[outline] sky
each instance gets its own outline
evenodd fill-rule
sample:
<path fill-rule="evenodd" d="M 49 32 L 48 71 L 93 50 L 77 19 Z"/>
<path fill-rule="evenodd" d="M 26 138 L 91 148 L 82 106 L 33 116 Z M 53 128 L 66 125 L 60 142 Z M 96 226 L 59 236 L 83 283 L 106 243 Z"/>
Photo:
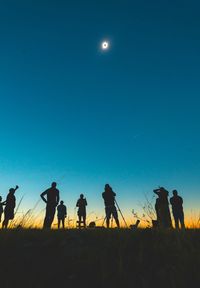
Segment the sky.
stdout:
<path fill-rule="evenodd" d="M 196 1 L 153 1 L 103 0 L 99 1 L 23 0 L 0 1 L 0 110 L 0 194 L 5 198 L 9 188 L 17 184 L 21 187 L 16 193 L 17 201 L 24 197 L 18 213 L 24 213 L 38 201 L 40 193 L 50 186 L 52 181 L 57 181 L 61 196 L 68 208 L 69 216 L 73 218 L 75 205 L 80 193 L 84 194 L 88 201 L 88 213 L 92 218 L 104 216 L 104 206 L 101 195 L 105 184 L 109 183 L 117 194 L 118 204 L 125 215 L 133 220 L 131 214 L 132 208 L 140 213 L 146 194 L 150 199 L 153 194 L 152 190 L 160 185 L 171 191 L 176 188 L 184 199 L 184 206 L 188 217 L 193 213 L 198 216 L 200 200 L 200 155 L 199 151 L 200 143 L 199 123 L 200 119 L 200 21 L 199 14 L 200 4 Z M 103 40 L 108 40 L 110 45 L 108 50 L 102 51 L 100 47 Z M 44 203 L 39 202 L 40 209 L 46 208 Z"/>

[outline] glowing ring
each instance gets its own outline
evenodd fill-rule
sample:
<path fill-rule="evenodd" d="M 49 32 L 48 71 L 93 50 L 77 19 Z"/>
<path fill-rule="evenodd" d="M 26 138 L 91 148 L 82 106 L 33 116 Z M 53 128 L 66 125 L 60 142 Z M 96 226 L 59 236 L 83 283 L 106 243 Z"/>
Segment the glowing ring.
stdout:
<path fill-rule="evenodd" d="M 102 44 L 102 49 L 104 50 L 108 49 L 109 46 L 108 42 L 104 41 Z"/>

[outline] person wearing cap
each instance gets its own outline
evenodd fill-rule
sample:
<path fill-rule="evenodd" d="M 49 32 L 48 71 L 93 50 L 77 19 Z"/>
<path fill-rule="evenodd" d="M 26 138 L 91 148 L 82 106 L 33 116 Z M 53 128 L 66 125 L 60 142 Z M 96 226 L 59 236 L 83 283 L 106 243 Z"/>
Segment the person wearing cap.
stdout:
<path fill-rule="evenodd" d="M 80 198 L 77 200 L 76 207 L 78 207 L 78 211 L 77 214 L 79 219 L 78 224 L 79 224 L 79 228 L 81 227 L 81 223 L 83 223 L 84 227 L 86 227 L 86 211 L 87 201 L 83 194 L 80 194 Z"/>
<path fill-rule="evenodd" d="M 116 193 L 114 192 L 113 191 L 109 184 L 106 184 L 105 186 L 104 193 L 103 191 L 102 196 L 104 200 L 105 207 L 106 219 L 106 224 L 108 229 L 110 225 L 110 219 L 112 215 L 115 220 L 116 224 L 118 228 L 120 227 L 117 210 L 115 206 L 115 199 Z"/>
<path fill-rule="evenodd" d="M 156 210 L 158 225 L 158 227 L 163 228 L 172 228 L 172 224 L 170 212 L 169 207 L 169 203 L 168 198 L 169 192 L 163 187 L 161 187 L 152 191 L 159 197 L 156 200 L 155 210 Z"/>
<path fill-rule="evenodd" d="M 173 197 L 170 198 L 170 203 L 172 206 L 172 211 L 175 223 L 175 228 L 178 229 L 179 229 L 179 222 L 182 230 L 183 229 L 185 228 L 184 217 L 183 205 L 183 201 L 182 197 L 179 196 L 177 190 L 173 190 Z"/>
<path fill-rule="evenodd" d="M 18 188 L 17 184 L 15 188 L 10 188 L 6 200 L 3 204 L 5 205 L 4 214 L 4 220 L 2 224 L 2 228 L 7 228 L 9 223 L 9 220 L 13 220 L 14 218 L 14 211 L 16 204 L 16 199 L 15 195 L 14 195 L 16 191 L 19 187 Z"/>
<path fill-rule="evenodd" d="M 53 222 L 55 214 L 56 208 L 59 202 L 59 190 L 56 188 L 58 183 L 54 182 L 50 185 L 52 186 L 46 190 L 40 195 L 42 199 L 46 204 L 46 212 L 44 221 L 43 226 L 43 228 L 51 228 L 51 226 Z M 46 199 L 45 197 L 46 195 Z"/>
<path fill-rule="evenodd" d="M 57 206 L 57 210 L 58 224 L 58 230 L 60 227 L 61 222 L 62 223 L 62 227 L 64 230 L 65 226 L 65 219 L 67 215 L 67 209 L 65 205 L 64 206 L 64 201 L 60 201 L 60 205 Z"/>

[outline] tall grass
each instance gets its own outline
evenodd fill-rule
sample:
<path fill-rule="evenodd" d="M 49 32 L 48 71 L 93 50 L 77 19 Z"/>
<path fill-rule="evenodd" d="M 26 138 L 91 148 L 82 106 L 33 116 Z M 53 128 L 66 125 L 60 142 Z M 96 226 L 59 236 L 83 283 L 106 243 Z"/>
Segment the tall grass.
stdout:
<path fill-rule="evenodd" d="M 24 198 L 24 196 L 22 196 L 17 206 L 15 211 L 15 215 L 14 220 L 10 221 L 9 228 L 26 228 L 30 229 L 41 228 L 43 224 L 43 221 L 45 212 L 45 208 L 38 210 L 38 207 L 41 202 L 41 198 L 34 204 L 33 208 L 29 209 L 24 213 L 20 211 Z M 144 203 L 140 205 L 141 207 L 142 213 L 138 213 L 136 210 L 132 209 L 132 220 L 128 218 L 128 225 L 133 224 L 138 220 L 142 221 L 141 222 L 139 228 L 152 228 L 152 220 L 156 220 L 156 214 L 154 206 L 155 197 L 151 197 L 150 201 L 146 194 Z M 186 220 L 186 224 L 187 228 L 196 229 L 200 229 L 200 213 L 198 214 L 192 211 L 187 215 Z M 91 221 L 95 222 L 97 226 L 102 226 L 103 222 L 105 226 L 104 220 L 105 216 L 98 217 L 93 210 L 92 212 L 88 213 L 86 222 L 88 226 Z M 66 226 L 69 228 L 75 228 L 77 227 L 76 223 L 78 219 L 77 214 L 76 208 L 75 207 L 73 217 L 68 216 L 66 220 Z M 125 228 L 123 220 L 119 212 L 120 226 Z M 58 227 L 55 219 L 53 226 L 54 228 Z M 116 227 L 111 222 L 112 227 Z"/>

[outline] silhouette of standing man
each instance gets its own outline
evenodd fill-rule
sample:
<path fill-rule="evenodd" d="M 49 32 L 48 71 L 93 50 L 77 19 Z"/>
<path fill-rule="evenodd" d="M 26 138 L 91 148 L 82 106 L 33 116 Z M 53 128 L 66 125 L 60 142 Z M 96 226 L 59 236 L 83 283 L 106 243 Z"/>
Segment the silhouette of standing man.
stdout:
<path fill-rule="evenodd" d="M 56 182 L 53 182 L 50 188 L 46 190 L 40 195 L 43 201 L 47 204 L 46 207 L 46 213 L 44 221 L 43 228 L 51 228 L 52 223 L 53 223 L 56 207 L 58 205 L 59 201 L 59 190 L 56 188 L 57 184 Z M 45 197 L 46 195 L 46 199 Z"/>
<path fill-rule="evenodd" d="M 79 208 L 77 213 L 79 220 L 79 229 L 81 226 L 81 220 L 85 228 L 86 226 L 86 211 L 87 201 L 83 194 L 81 194 L 79 199 L 78 200 L 76 204 L 76 208 L 77 207 Z"/>
<path fill-rule="evenodd" d="M 14 219 L 14 211 L 16 204 L 15 192 L 19 187 L 18 188 L 17 184 L 15 188 L 10 188 L 5 203 L 4 201 L 5 206 L 4 213 L 4 220 L 2 224 L 2 228 L 7 228 L 10 220 Z"/>
<path fill-rule="evenodd" d="M 118 228 L 120 227 L 117 210 L 115 206 L 115 200 L 116 192 L 115 194 L 109 184 L 106 184 L 105 186 L 105 190 L 102 194 L 102 196 L 104 200 L 105 205 L 106 219 L 106 223 L 108 229 L 109 227 L 110 223 L 110 219 L 112 215 L 113 216 L 115 220 L 116 224 Z"/>
<path fill-rule="evenodd" d="M 172 211 L 175 223 L 175 228 L 178 229 L 179 229 L 179 221 L 183 230 L 185 228 L 184 219 L 183 205 L 183 201 L 182 197 L 178 196 L 178 194 L 177 190 L 173 190 L 173 197 L 170 198 L 170 203 L 172 206 Z"/>
<path fill-rule="evenodd" d="M 67 215 L 67 209 L 65 205 L 64 206 L 64 201 L 60 201 L 60 205 L 58 205 L 57 209 L 58 225 L 58 229 L 60 228 L 60 224 L 62 221 L 62 226 L 64 230 L 65 227 L 65 219 Z"/>

